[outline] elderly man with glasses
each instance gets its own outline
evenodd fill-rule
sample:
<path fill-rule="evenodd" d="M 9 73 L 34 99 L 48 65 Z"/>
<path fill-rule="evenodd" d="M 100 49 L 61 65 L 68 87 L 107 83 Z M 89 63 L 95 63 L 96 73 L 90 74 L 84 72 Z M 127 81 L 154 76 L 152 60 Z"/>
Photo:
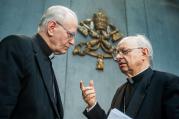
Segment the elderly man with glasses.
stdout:
<path fill-rule="evenodd" d="M 125 74 L 127 78 L 127 82 L 122 85 L 122 86 L 118 88 L 113 98 L 110 109 L 109 108 L 108 114 L 105 114 L 104 110 L 101 108 L 96 99 L 96 94 L 94 86 L 93 81 L 90 81 L 89 86 L 85 87 L 82 81 L 80 83 L 80 87 L 82 91 L 82 95 L 84 100 L 88 106 L 84 112 L 85 116 L 89 119 L 107 119 L 108 116 L 113 109 L 117 109 L 134 119 L 179 119 L 179 77 L 173 74 L 168 73 L 154 70 L 151 68 L 153 55 L 153 52 L 151 44 L 145 36 L 141 35 L 137 35 L 135 36 L 129 36 L 124 38 L 118 43 L 117 48 L 114 52 L 113 56 L 119 67 L 121 72 Z"/>
<path fill-rule="evenodd" d="M 63 119 L 63 108 L 62 104 L 59 90 L 56 78 L 53 70 L 52 65 L 51 59 L 53 59 L 54 55 L 58 55 L 66 53 L 69 47 L 74 44 L 74 37 L 77 31 L 78 22 L 76 14 L 70 9 L 59 5 L 49 7 L 42 17 L 38 28 L 38 32 L 34 37 L 29 37 L 22 35 L 10 35 L 3 39 L 0 43 L 0 119 Z"/>

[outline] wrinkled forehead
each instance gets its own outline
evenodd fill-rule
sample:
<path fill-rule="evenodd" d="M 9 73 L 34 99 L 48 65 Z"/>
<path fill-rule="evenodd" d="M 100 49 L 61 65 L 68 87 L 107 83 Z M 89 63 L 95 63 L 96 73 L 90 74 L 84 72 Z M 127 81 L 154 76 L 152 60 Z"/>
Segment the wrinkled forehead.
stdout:
<path fill-rule="evenodd" d="M 78 21 L 76 21 L 74 17 L 70 17 L 72 18 L 65 19 L 62 25 L 67 29 L 72 32 L 76 32 L 78 25 Z"/>
<path fill-rule="evenodd" d="M 78 26 L 78 21 L 74 16 L 70 15 L 69 15 L 65 17 L 62 24 L 73 24 L 77 26 Z"/>
<path fill-rule="evenodd" d="M 134 48 L 138 46 L 137 41 L 135 38 L 136 37 L 127 37 L 123 38 L 119 43 L 118 42 L 117 49 L 130 48 Z"/>

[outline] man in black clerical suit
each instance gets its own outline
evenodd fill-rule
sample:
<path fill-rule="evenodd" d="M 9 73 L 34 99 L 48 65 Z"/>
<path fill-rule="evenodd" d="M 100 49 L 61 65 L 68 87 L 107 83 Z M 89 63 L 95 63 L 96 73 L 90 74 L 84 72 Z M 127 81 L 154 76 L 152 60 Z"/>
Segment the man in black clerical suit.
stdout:
<path fill-rule="evenodd" d="M 51 64 L 51 60 L 55 54 L 62 54 L 66 53 L 69 47 L 74 44 L 74 36 L 77 30 L 78 22 L 76 14 L 70 9 L 59 5 L 49 7 L 42 17 L 38 28 L 38 32 L 34 37 L 29 37 L 22 35 L 10 35 L 3 39 L 0 43 L 0 119 L 63 119 L 63 109 L 60 95 L 57 83 L 53 69 Z"/>
<path fill-rule="evenodd" d="M 89 86 L 85 87 L 82 81 L 80 83 L 80 87 L 82 91 L 82 95 L 84 100 L 88 106 L 84 112 L 84 115 L 89 119 L 107 119 L 108 115 L 111 111 L 111 110 L 115 108 L 123 112 L 130 117 L 134 119 L 179 119 L 179 77 L 169 73 L 153 70 L 151 67 L 153 52 L 152 47 L 149 41 L 145 36 L 141 35 L 134 36 L 129 36 L 124 38 L 118 43 L 116 51 L 114 53 L 114 58 L 118 64 L 121 71 L 123 73 L 127 76 L 127 82 L 117 89 L 112 101 L 111 106 L 107 115 L 104 111 L 100 106 L 96 100 L 96 95 L 94 85 L 91 80 Z"/>

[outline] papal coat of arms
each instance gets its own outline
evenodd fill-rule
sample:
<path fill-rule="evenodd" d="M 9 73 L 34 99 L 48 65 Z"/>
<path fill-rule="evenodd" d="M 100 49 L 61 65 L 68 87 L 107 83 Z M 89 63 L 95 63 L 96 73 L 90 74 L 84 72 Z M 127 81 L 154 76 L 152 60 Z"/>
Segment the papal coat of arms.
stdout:
<path fill-rule="evenodd" d="M 75 46 L 74 50 L 73 51 L 73 55 L 78 55 L 82 56 L 89 55 L 97 58 L 97 62 L 96 67 L 97 70 L 103 70 L 104 68 L 104 58 L 112 58 L 112 53 L 115 48 L 115 46 L 116 42 L 120 40 L 122 37 L 122 35 L 118 29 L 113 25 L 109 23 L 108 18 L 105 13 L 104 11 L 100 10 L 98 12 L 93 15 L 92 19 L 87 19 L 80 22 L 78 27 L 78 31 L 83 35 L 86 37 L 91 37 L 91 40 L 90 40 L 86 42 L 81 42 Z"/>

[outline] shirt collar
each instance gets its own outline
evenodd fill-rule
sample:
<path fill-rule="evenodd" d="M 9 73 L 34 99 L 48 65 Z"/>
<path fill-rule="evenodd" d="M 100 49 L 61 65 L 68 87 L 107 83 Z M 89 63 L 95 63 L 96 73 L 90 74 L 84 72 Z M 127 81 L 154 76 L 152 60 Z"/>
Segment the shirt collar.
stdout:
<path fill-rule="evenodd" d="M 141 80 L 144 76 L 144 74 L 145 76 L 148 71 L 148 70 L 152 69 L 149 67 L 143 70 L 135 76 L 130 78 L 127 78 L 127 81 L 131 84 L 133 84 Z"/>
<path fill-rule="evenodd" d="M 36 34 L 37 40 L 37 42 L 40 48 L 45 56 L 49 57 L 49 59 L 53 59 L 55 55 L 54 54 L 48 46 L 44 39 L 38 34 Z"/>
<path fill-rule="evenodd" d="M 52 52 L 49 56 L 49 59 L 52 60 L 55 56 L 56 55 Z"/>

